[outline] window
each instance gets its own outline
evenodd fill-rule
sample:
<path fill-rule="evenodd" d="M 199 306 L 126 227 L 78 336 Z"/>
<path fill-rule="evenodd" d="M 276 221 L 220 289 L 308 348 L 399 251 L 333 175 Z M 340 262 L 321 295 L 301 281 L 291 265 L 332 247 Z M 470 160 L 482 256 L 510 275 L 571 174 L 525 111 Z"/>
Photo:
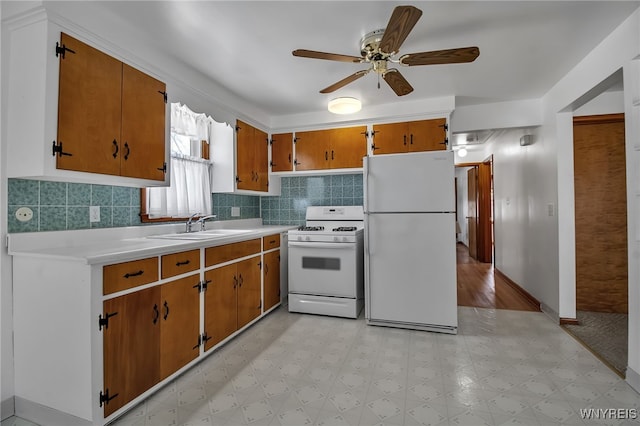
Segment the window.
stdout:
<path fill-rule="evenodd" d="M 141 200 L 142 222 L 172 221 L 184 220 L 194 214 L 203 215 L 211 214 L 212 210 L 211 193 L 211 163 L 209 159 L 209 146 L 211 130 L 213 119 L 203 114 L 194 113 L 186 106 L 174 102 L 171 106 L 171 182 L 169 187 L 143 189 Z"/>

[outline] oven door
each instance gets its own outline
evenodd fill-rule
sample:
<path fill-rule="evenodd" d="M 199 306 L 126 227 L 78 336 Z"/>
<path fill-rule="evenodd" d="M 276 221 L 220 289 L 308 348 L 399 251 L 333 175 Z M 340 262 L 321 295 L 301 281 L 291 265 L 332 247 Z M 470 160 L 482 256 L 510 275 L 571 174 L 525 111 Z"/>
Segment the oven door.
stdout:
<path fill-rule="evenodd" d="M 357 276 L 356 243 L 306 242 L 289 241 L 288 247 L 289 251 L 289 292 L 293 293 L 354 298 L 356 297 Z"/>

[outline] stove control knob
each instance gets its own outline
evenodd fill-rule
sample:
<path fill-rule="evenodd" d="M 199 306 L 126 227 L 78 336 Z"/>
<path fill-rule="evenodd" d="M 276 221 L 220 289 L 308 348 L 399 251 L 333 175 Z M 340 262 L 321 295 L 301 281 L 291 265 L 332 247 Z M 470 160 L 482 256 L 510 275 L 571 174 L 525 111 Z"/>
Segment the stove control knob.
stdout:
<path fill-rule="evenodd" d="M 336 242 L 339 242 L 339 237 L 336 236 L 332 239 Z"/>
<path fill-rule="evenodd" d="M 311 237 L 310 236 L 306 236 L 306 241 L 310 241 L 311 239 Z"/>
<path fill-rule="evenodd" d="M 346 237 L 343 237 L 343 241 L 346 242 L 348 241 L 348 237 L 344 236 Z"/>
<path fill-rule="evenodd" d="M 299 236 L 297 237 L 298 241 L 302 241 L 302 236 Z"/>

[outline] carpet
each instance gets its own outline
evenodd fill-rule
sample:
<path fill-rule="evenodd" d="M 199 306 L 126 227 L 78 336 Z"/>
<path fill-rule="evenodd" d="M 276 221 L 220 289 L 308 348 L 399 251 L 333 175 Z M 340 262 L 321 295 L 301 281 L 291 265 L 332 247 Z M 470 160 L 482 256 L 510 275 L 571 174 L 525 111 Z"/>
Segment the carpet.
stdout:
<path fill-rule="evenodd" d="M 589 348 L 594 353 L 607 363 L 624 378 L 627 365 L 628 347 L 628 315 L 626 314 L 577 311 L 577 318 L 579 325 L 564 324 L 563 327 Z"/>

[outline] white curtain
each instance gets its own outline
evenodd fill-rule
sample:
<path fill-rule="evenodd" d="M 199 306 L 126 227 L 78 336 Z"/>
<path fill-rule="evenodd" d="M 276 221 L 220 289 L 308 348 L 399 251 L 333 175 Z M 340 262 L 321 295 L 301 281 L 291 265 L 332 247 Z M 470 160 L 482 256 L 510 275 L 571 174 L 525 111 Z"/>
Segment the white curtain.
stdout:
<path fill-rule="evenodd" d="M 169 187 L 147 189 L 147 213 L 151 218 L 164 217 L 188 217 L 194 214 L 207 215 L 212 213 L 211 188 L 211 161 L 177 153 L 172 150 L 171 159 L 171 183 Z M 210 125 L 212 118 L 202 114 L 193 113 L 185 106 L 178 104 L 171 104 L 171 131 L 183 135 L 189 136 L 198 141 L 205 140 L 208 144 L 210 140 Z"/>

